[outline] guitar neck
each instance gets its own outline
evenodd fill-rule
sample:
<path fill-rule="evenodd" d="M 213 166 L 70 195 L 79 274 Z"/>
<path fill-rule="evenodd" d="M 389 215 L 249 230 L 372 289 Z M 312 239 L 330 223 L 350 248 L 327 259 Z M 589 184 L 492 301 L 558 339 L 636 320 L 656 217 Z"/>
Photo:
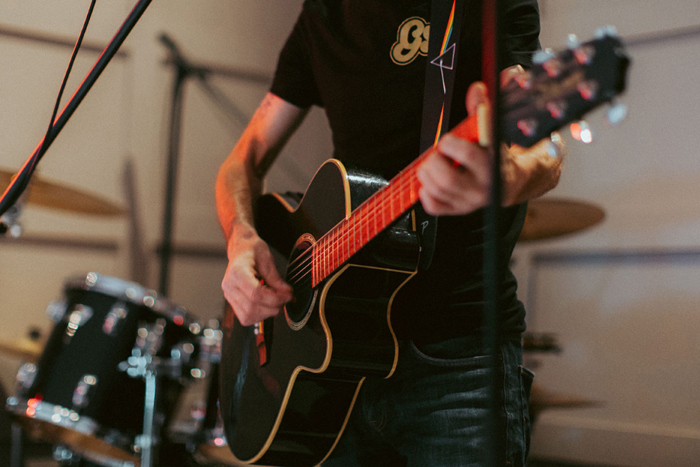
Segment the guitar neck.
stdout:
<path fill-rule="evenodd" d="M 524 147 L 530 147 L 549 134 L 604 103 L 610 101 L 624 90 L 626 71 L 630 60 L 624 53 L 621 41 L 608 29 L 604 29 L 597 40 L 584 43 L 551 56 L 541 63 L 503 86 L 499 111 L 502 116 L 500 129 L 503 140 Z M 431 151 L 424 153 L 354 211 L 317 241 L 310 249 L 312 257 L 312 282 L 315 287 L 381 232 L 418 202 L 420 185 L 415 171 Z M 486 106 L 481 106 L 476 113 L 458 125 L 451 134 L 487 147 L 490 134 L 488 127 L 490 120 Z"/>
<path fill-rule="evenodd" d="M 417 169 L 431 151 L 427 150 L 396 176 L 384 187 L 375 193 L 351 213 L 349 217 L 335 226 L 316 242 L 312 248 L 312 282 L 315 287 L 392 223 L 414 206 L 419 200 L 420 183 L 416 175 Z M 453 131 L 458 136 L 473 142 L 479 142 L 479 120 L 483 120 L 484 116 L 480 111 L 477 116 L 468 118 L 457 126 Z"/>
<path fill-rule="evenodd" d="M 312 258 L 312 282 L 314 287 L 324 280 L 352 256 L 359 251 L 381 232 L 418 202 L 420 184 L 416 176 L 417 167 L 428 154 L 424 154 L 393 178 L 390 183 L 375 193 L 351 213 L 349 217 L 335 226 L 316 242 L 313 247 Z"/>

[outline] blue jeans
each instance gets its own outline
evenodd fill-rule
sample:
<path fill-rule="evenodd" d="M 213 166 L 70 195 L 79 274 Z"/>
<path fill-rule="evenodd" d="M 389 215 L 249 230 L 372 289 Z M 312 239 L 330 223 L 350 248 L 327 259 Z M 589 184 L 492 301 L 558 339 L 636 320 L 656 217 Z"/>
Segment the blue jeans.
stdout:
<path fill-rule="evenodd" d="M 366 379 L 345 431 L 324 467 L 339 467 L 360 466 L 456 467 L 493 465 L 524 466 L 531 436 L 528 403 L 533 374 L 522 366 L 522 348 L 519 338 L 506 339 L 496 356 L 482 355 L 480 338 L 464 337 L 418 347 L 414 342 L 401 342 L 398 365 L 394 375 L 388 379 Z M 489 368 L 496 369 L 499 390 L 494 396 L 498 414 L 489 409 L 490 393 Z M 493 426 L 497 435 L 492 439 Z"/>

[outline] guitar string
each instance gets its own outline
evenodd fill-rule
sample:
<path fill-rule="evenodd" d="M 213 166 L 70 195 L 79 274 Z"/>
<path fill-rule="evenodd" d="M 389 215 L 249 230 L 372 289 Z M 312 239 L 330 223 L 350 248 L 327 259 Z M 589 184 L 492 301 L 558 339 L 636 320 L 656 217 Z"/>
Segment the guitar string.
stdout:
<path fill-rule="evenodd" d="M 352 256 L 351 249 L 346 246 L 351 236 L 356 239 L 359 222 L 360 248 L 364 247 L 373 238 L 414 203 L 418 193 L 414 190 L 415 180 L 415 164 L 423 158 L 421 156 L 394 178 L 391 182 L 360 205 L 356 211 L 354 222 L 351 226 L 348 218 L 329 231 L 313 245 L 305 250 L 290 263 L 293 268 L 288 270 L 287 276 L 289 280 L 299 284 L 301 280 L 313 271 L 313 252 L 318 249 L 317 255 L 326 255 L 326 260 L 323 264 L 322 271 L 323 279 L 329 275 L 328 269 L 334 270 Z M 377 225 L 378 206 L 385 206 L 378 203 L 383 198 L 382 203 L 389 204 L 390 221 L 385 223 L 386 208 L 381 213 L 383 226 L 378 230 Z M 399 215 L 393 215 L 394 204 L 398 200 Z M 338 236 L 329 247 L 325 245 L 334 234 Z M 374 234 L 370 230 L 370 223 L 372 219 L 375 224 Z M 409 194 L 408 202 L 404 201 L 401 196 Z M 330 268 L 328 262 L 328 256 L 332 257 Z M 366 227 L 366 235 L 363 236 L 363 227 Z M 369 205 L 374 202 L 374 207 Z M 349 233 L 352 228 L 354 233 Z M 363 241 L 364 236 L 368 239 Z M 337 259 L 342 256 L 342 260 Z"/>
<path fill-rule="evenodd" d="M 351 249 L 346 246 L 351 236 L 356 239 L 358 227 L 358 215 L 359 219 L 360 248 L 364 246 L 390 223 L 398 217 L 415 202 L 417 195 L 415 188 L 415 176 L 413 167 L 409 166 L 392 181 L 397 183 L 391 183 L 364 202 L 356 211 L 354 223 L 350 225 L 349 219 L 344 221 L 325 234 L 317 243 L 308 248 L 289 264 L 296 264 L 287 274 L 288 281 L 298 284 L 313 271 L 313 251 L 319 248 L 318 255 L 327 255 L 321 266 L 322 271 L 320 280 L 326 277 L 359 250 L 357 248 L 354 253 L 350 253 Z M 379 230 L 376 225 L 379 209 L 377 208 L 380 198 L 386 198 L 379 206 L 389 203 L 390 221 L 385 221 L 385 209 L 381 212 L 383 226 Z M 397 209 L 401 212 L 397 216 L 392 215 L 396 200 L 399 204 Z M 324 246 L 334 235 L 338 237 L 329 247 Z M 375 232 L 371 232 L 370 220 L 375 222 Z M 362 242 L 363 234 L 363 226 L 366 230 L 366 241 Z M 403 200 L 402 195 L 409 195 L 409 200 Z M 327 257 L 331 257 L 330 266 Z M 353 228 L 353 235 L 349 232 Z M 374 208 L 369 204 L 374 203 Z"/>

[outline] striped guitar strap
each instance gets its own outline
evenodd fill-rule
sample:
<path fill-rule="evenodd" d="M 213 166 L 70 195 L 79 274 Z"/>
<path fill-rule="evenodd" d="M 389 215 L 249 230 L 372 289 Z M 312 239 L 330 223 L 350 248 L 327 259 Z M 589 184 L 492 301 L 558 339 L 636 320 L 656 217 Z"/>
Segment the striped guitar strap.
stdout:
<path fill-rule="evenodd" d="M 426 65 L 420 150 L 420 155 L 430 147 L 436 144 L 443 132 L 447 130 L 449 119 L 455 77 L 464 2 L 460 0 L 432 0 L 429 47 Z M 437 218 L 427 214 L 419 203 L 416 207 L 416 214 L 421 242 L 421 254 L 420 269 L 427 269 L 431 264 L 434 250 L 437 230 Z"/>

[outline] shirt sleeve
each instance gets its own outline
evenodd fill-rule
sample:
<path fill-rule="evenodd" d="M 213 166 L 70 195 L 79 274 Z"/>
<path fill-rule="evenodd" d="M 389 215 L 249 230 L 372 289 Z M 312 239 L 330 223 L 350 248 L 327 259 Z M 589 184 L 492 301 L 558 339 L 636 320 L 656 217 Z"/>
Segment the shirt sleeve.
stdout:
<path fill-rule="evenodd" d="M 502 13 L 500 29 L 503 33 L 502 54 L 503 60 L 502 64 L 504 68 L 520 64 L 525 68 L 532 68 L 532 53 L 540 48 L 539 38 L 540 28 L 540 18 L 537 0 L 509 0 L 504 2 L 505 9 Z"/>
<path fill-rule="evenodd" d="M 280 53 L 270 92 L 300 108 L 307 108 L 313 105 L 322 105 L 314 77 L 312 64 L 311 47 L 305 21 L 304 11 L 303 10 L 292 31 Z"/>

